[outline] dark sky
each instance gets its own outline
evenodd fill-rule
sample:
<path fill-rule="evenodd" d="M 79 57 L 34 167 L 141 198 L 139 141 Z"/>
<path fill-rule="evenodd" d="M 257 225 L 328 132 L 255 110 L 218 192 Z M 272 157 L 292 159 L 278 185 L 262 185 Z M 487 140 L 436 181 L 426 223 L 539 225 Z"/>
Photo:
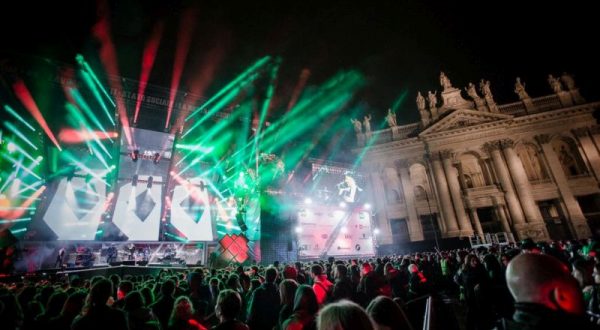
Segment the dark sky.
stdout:
<path fill-rule="evenodd" d="M 154 27 L 161 20 L 166 26 L 150 82 L 165 86 L 170 84 L 177 39 L 183 32 L 178 29 L 183 15 L 191 11 L 194 24 L 185 27 L 192 32 L 191 46 L 185 65 L 181 88 L 195 75 L 202 74 L 201 68 L 211 50 L 222 55 L 214 77 L 204 96 L 209 97 L 260 57 L 266 55 L 277 55 L 283 58 L 275 100 L 277 108 L 285 106 L 302 69 L 307 68 L 312 72 L 307 85 L 318 85 L 341 70 L 356 69 L 365 75 L 368 83 L 354 99 L 379 119 L 402 93 L 407 93 L 407 99 L 398 109 L 398 122 L 402 124 L 418 121 L 414 99 L 417 91 L 439 90 L 439 70 L 445 71 L 455 86 L 460 87 L 483 78 L 490 79 L 498 103 L 516 102 L 517 96 L 512 92 L 515 77 L 520 75 L 532 97 L 551 93 L 545 78 L 549 72 L 559 76 L 564 70 L 572 73 L 587 99 L 597 99 L 597 84 L 595 80 L 600 74 L 598 54 L 594 49 L 598 40 L 597 13 L 590 1 L 571 1 L 560 3 L 536 3 L 536 7 L 524 7 L 523 1 L 317 1 L 282 1 L 276 2 L 246 1 L 242 4 L 212 4 L 196 1 L 109 1 L 112 35 L 118 53 L 121 75 L 138 80 L 142 50 Z M 25 0 L 1 9 L 0 24 L 2 47 L 11 51 L 35 54 L 70 62 L 75 54 L 81 52 L 92 58 L 98 48 L 89 31 L 98 18 L 94 1 L 65 1 L 40 3 Z"/>

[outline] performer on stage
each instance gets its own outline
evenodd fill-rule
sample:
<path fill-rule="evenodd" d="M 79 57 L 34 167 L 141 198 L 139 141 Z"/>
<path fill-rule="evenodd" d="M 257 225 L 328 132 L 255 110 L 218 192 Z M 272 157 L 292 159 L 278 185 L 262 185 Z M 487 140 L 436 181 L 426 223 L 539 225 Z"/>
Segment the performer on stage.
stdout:
<path fill-rule="evenodd" d="M 63 268 L 65 252 L 66 252 L 64 246 L 59 249 L 55 265 L 55 268 Z"/>

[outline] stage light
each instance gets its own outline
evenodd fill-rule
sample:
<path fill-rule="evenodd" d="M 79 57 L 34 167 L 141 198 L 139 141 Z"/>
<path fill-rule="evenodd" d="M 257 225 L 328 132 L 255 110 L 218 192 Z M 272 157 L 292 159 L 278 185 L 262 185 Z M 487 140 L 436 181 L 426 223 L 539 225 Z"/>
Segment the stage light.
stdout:
<path fill-rule="evenodd" d="M 366 210 L 370 210 L 372 206 L 370 205 L 372 204 L 366 203 L 365 202 L 364 207 Z"/>
<path fill-rule="evenodd" d="M 295 228 L 295 233 L 300 234 L 298 233 L 302 233 L 303 230 L 302 227 L 298 226 L 296 227 Z"/>
<path fill-rule="evenodd" d="M 130 154 L 131 158 L 133 162 L 137 162 L 137 161 L 139 157 L 139 151 L 140 150 L 136 149 L 131 153 Z"/>
<path fill-rule="evenodd" d="M 36 157 L 36 162 L 38 163 L 42 161 L 43 160 L 43 156 L 39 155 L 41 156 Z"/>
<path fill-rule="evenodd" d="M 9 153 L 13 153 L 14 152 L 17 150 L 17 146 L 12 142 L 9 142 L 7 146 L 7 149 Z"/>
<path fill-rule="evenodd" d="M 380 232 L 381 231 L 377 228 L 376 227 L 373 231 L 373 232 L 374 235 L 378 235 Z"/>
<path fill-rule="evenodd" d="M 347 227 L 342 227 L 341 230 L 342 233 L 346 234 L 348 231 Z"/>
<path fill-rule="evenodd" d="M 347 204 L 346 203 L 342 201 L 342 202 L 339 203 L 339 206 L 342 208 L 346 208 Z"/>
<path fill-rule="evenodd" d="M 304 201 L 305 204 L 312 204 L 312 199 L 310 198 L 306 198 Z"/>
<path fill-rule="evenodd" d="M 154 154 L 153 161 L 154 164 L 158 164 L 160 159 L 160 155 L 158 152 Z"/>

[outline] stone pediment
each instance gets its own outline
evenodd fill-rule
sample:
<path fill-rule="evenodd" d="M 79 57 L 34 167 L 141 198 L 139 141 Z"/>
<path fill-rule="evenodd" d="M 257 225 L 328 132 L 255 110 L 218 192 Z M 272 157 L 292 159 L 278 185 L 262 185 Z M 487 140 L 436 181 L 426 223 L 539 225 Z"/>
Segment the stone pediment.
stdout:
<path fill-rule="evenodd" d="M 463 109 L 461 110 L 455 110 L 442 118 L 421 132 L 419 135 L 427 135 L 469 127 L 498 121 L 502 121 L 513 117 L 510 115 L 472 110 L 467 110 Z"/>

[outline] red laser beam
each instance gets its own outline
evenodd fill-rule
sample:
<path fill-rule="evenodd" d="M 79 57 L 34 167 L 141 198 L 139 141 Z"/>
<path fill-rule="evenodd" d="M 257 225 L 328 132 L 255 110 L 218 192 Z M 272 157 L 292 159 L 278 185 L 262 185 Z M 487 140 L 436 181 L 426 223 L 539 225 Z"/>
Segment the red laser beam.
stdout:
<path fill-rule="evenodd" d="M 175 56 L 172 79 L 171 81 L 169 102 L 167 116 L 165 124 L 165 129 L 168 128 L 178 88 L 185 63 L 186 58 L 189 51 L 193 29 L 195 25 L 195 9 L 188 9 L 183 15 L 179 27 L 179 36 L 176 49 Z"/>
<path fill-rule="evenodd" d="M 62 128 L 58 135 L 58 138 L 61 142 L 69 144 L 76 144 L 81 143 L 92 140 L 96 137 L 96 138 L 100 140 L 118 137 L 118 133 L 110 131 L 109 132 L 97 131 L 82 131 L 70 128 Z"/>
<path fill-rule="evenodd" d="M 46 121 L 40 111 L 31 94 L 22 80 L 19 80 L 13 84 L 13 89 L 15 93 L 25 107 L 35 119 L 42 128 L 46 134 L 61 152 L 62 149 L 53 133 L 50 129 Z"/>
<path fill-rule="evenodd" d="M 142 66 L 140 76 L 140 80 L 138 88 L 138 95 L 143 96 L 149 79 L 150 73 L 154 64 L 154 63 L 164 28 L 164 22 L 159 22 L 154 28 L 153 32 L 144 49 L 142 60 Z M 138 116 L 142 101 L 142 97 L 138 97 L 135 108 L 134 121 L 133 119 L 134 124 L 137 123 Z"/>
<path fill-rule="evenodd" d="M 100 43 L 100 58 L 107 73 L 115 77 L 120 77 L 119 73 L 117 59 L 116 50 L 111 38 L 110 31 L 109 8 L 108 1 L 102 0 L 98 2 L 98 15 L 100 18 L 98 22 L 92 28 L 93 34 Z M 117 79 L 108 79 L 111 88 L 116 91 L 115 100 L 117 105 L 117 109 L 123 130 L 126 138 L 129 145 L 134 145 L 132 138 L 129 121 L 127 116 L 126 107 L 122 97 L 122 90 L 123 92 L 121 81 Z"/>

